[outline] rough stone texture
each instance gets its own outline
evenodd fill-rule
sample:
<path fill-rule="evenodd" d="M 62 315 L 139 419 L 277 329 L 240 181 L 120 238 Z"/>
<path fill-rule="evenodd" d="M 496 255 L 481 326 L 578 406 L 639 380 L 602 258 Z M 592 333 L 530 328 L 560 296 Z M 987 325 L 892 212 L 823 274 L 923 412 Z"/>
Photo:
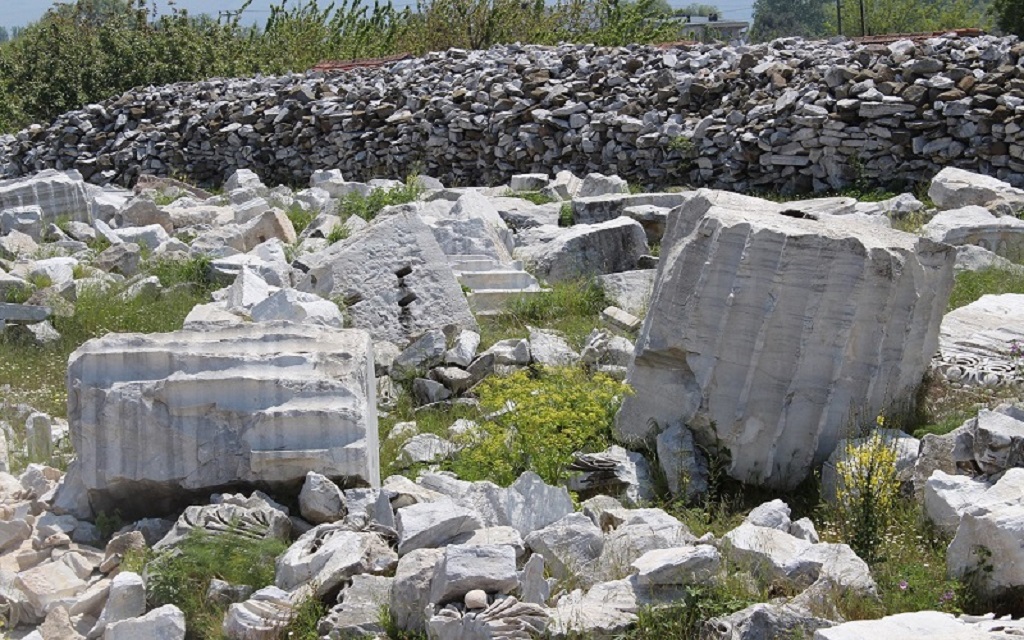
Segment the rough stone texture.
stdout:
<path fill-rule="evenodd" d="M 111 624 L 104 633 L 103 640 L 184 640 L 186 628 L 185 616 L 182 611 L 173 605 L 164 605 L 147 613 L 143 616 Z"/>
<path fill-rule="evenodd" d="M 921 230 L 922 235 L 935 241 L 955 245 L 976 245 L 994 253 L 998 256 L 1016 261 L 1024 260 L 1024 221 L 1010 216 L 998 217 L 983 207 L 971 206 L 964 208 L 941 212 L 931 219 Z M 1024 205 L 1024 195 L 1021 203 Z"/>
<path fill-rule="evenodd" d="M 461 288 L 448 265 L 447 259 L 428 227 L 410 206 L 388 215 L 381 215 L 368 227 L 314 255 L 301 258 L 309 267 L 307 274 L 297 282 L 297 288 L 311 292 L 329 300 L 342 299 L 354 326 L 368 331 L 377 340 L 388 340 L 405 345 L 410 338 L 430 329 L 454 324 L 463 329 L 477 330 L 477 326 Z"/>
<path fill-rule="evenodd" d="M 753 605 L 730 615 L 711 619 L 706 622 L 703 630 L 708 640 L 767 640 L 772 638 L 801 637 L 807 638 L 818 629 L 827 628 L 833 625 L 831 621 L 816 617 L 805 610 L 788 605 L 766 604 L 762 603 Z"/>
<path fill-rule="evenodd" d="M 430 587 L 430 602 L 439 606 L 447 604 L 454 600 L 461 601 L 466 594 L 477 589 L 490 593 L 508 594 L 519 585 L 516 569 L 516 555 L 513 547 L 505 545 L 472 545 L 454 544 L 446 547 L 441 561 L 438 565 Z"/>
<path fill-rule="evenodd" d="M 311 471 L 307 473 L 305 481 L 299 495 L 299 506 L 302 517 L 311 523 L 318 524 L 332 522 L 342 519 L 346 514 L 344 499 L 340 489 L 328 478 L 315 472 Z"/>
<path fill-rule="evenodd" d="M 976 301 L 945 314 L 940 328 L 939 351 L 933 362 L 933 367 L 948 380 L 974 386 L 997 386 L 1014 381 L 1019 374 L 1018 368 L 1019 362 L 1008 354 L 1009 344 L 1013 339 L 1024 343 L 1024 326 L 1014 320 L 1024 314 L 1024 294 L 984 295 Z"/>
<path fill-rule="evenodd" d="M 109 594 L 107 601 L 97 622 L 88 637 L 92 638 L 99 637 L 108 626 L 120 621 L 138 617 L 144 615 L 146 611 L 146 598 L 145 587 L 141 575 L 131 572 L 123 572 L 114 577 L 110 585 Z"/>
<path fill-rule="evenodd" d="M 330 640 L 348 640 L 355 637 L 381 637 L 386 634 L 381 622 L 381 609 L 388 605 L 391 590 L 394 582 L 393 578 L 369 575 L 358 575 L 353 577 L 352 584 L 344 589 L 339 597 L 340 601 L 338 605 L 334 606 L 318 624 L 318 631 L 321 637 Z"/>
<path fill-rule="evenodd" d="M 442 609 L 432 616 L 428 622 L 429 637 L 439 640 L 480 639 L 496 640 L 505 638 L 511 639 L 542 637 L 548 622 L 548 615 L 544 608 L 536 604 L 520 602 L 514 597 L 498 597 L 495 602 L 482 611 L 468 612 L 461 605 L 450 605 Z"/>
<path fill-rule="evenodd" d="M 557 578 L 578 578 L 593 572 L 604 545 L 604 538 L 601 530 L 584 514 L 570 514 L 552 524 L 527 535 L 525 541 L 529 548 L 543 557 L 552 575 Z"/>
<path fill-rule="evenodd" d="M 632 563 L 631 567 L 636 573 L 639 583 L 645 585 L 670 585 L 703 584 L 712 578 L 717 574 L 721 564 L 721 556 L 715 548 L 707 545 L 693 547 L 680 547 L 649 551 Z"/>
<path fill-rule="evenodd" d="M 474 511 L 450 502 L 439 502 L 415 504 L 398 510 L 396 514 L 396 521 L 399 540 L 398 549 L 400 555 L 404 555 L 415 549 L 442 546 L 462 534 L 482 528 L 479 515 Z"/>
<path fill-rule="evenodd" d="M 911 401 L 937 345 L 938 327 L 952 283 L 955 250 L 911 235 L 845 221 L 827 223 L 785 215 L 787 206 L 722 192 L 701 191 L 671 219 L 665 238 L 655 291 L 628 380 L 637 393 L 626 398 L 615 425 L 618 438 L 631 442 L 650 436 L 651 425 L 683 419 L 702 438 L 720 443 L 731 451 L 730 475 L 742 481 L 777 487 L 794 487 L 833 451 L 854 406 L 863 415 L 876 415 L 893 403 Z"/>
<path fill-rule="evenodd" d="M 248 498 L 238 495 L 222 495 L 214 494 L 217 499 L 214 504 L 187 507 L 162 538 L 153 545 L 157 548 L 170 547 L 184 540 L 193 529 L 200 529 L 205 533 L 214 535 L 235 530 L 249 538 L 276 538 L 282 540 L 289 539 L 291 524 L 286 512 L 257 491 Z"/>
<path fill-rule="evenodd" d="M 239 79 L 221 79 L 131 90 L 102 104 L 89 105 L 4 139 L 0 147 L 0 163 L 6 176 L 22 175 L 47 167 L 76 167 L 90 182 L 132 184 L 142 173 L 187 174 L 192 182 L 219 184 L 238 168 L 251 168 L 265 183 L 303 183 L 317 170 L 338 169 L 350 180 L 406 176 L 415 164 L 447 184 L 502 184 L 517 174 L 571 171 L 580 177 L 599 170 L 639 184 L 695 184 L 745 191 L 772 189 L 784 192 L 838 190 L 857 182 L 928 181 L 943 166 L 958 166 L 1024 185 L 1024 136 L 1015 120 L 1020 51 L 1012 37 L 932 38 L 894 56 L 872 44 L 791 39 L 751 46 L 700 45 L 668 52 L 656 47 L 605 48 L 586 45 L 535 46 L 512 44 L 481 51 L 450 50 L 371 69 Z M 562 199 L 580 190 L 579 180 L 555 179 L 544 191 Z M 954 86 L 967 74 L 977 80 L 962 92 Z M 145 132 L 137 129 L 139 109 L 150 115 Z M 868 74 L 886 89 L 863 91 Z M 407 101 L 376 90 L 384 83 Z"/>
<path fill-rule="evenodd" d="M 622 217 L 611 221 L 590 225 L 578 225 L 554 235 L 548 242 L 517 248 L 515 256 L 531 265 L 531 271 L 539 278 L 552 282 L 567 280 L 587 276 L 636 270 L 639 259 L 648 252 L 646 236 L 640 223 L 628 218 Z"/>
<path fill-rule="evenodd" d="M 230 640 L 276 640 L 294 616 L 294 603 L 289 593 L 276 587 L 270 586 L 258 590 L 245 602 L 233 604 L 229 607 L 222 626 L 223 633 Z"/>
<path fill-rule="evenodd" d="M 950 475 L 936 469 L 925 484 L 923 493 L 925 514 L 941 530 L 948 535 L 954 535 L 959 524 L 962 514 L 971 509 L 992 485 L 982 480 L 960 475 Z"/>
<path fill-rule="evenodd" d="M 553 331 L 529 327 L 529 343 L 533 361 L 539 364 L 552 367 L 569 366 L 576 363 L 579 359 L 579 355 L 575 352 L 562 335 L 557 332 Z"/>
<path fill-rule="evenodd" d="M 43 214 L 42 222 L 51 223 L 64 216 L 80 222 L 91 222 L 92 218 L 85 185 L 81 180 L 81 175 L 74 172 L 42 171 L 30 177 L 20 179 L 0 181 L 0 210 L 37 205 Z"/>
<path fill-rule="evenodd" d="M 985 206 L 1001 200 L 1017 201 L 1019 205 L 1024 205 L 1024 190 L 1014 188 L 1005 182 L 988 175 L 982 175 L 954 167 L 946 167 L 934 176 L 928 191 L 928 195 L 940 210 L 958 209 L 969 206 Z"/>
<path fill-rule="evenodd" d="M 846 622 L 833 627 L 816 631 L 813 640 L 862 640 L 866 638 L 885 638 L 885 640 L 918 640 L 922 638 L 933 638 L 945 640 L 993 640 L 996 636 L 959 620 L 950 614 L 933 611 L 920 611 L 889 616 L 876 620 L 869 620 Z"/>
<path fill-rule="evenodd" d="M 87 342 L 71 356 L 69 368 L 69 421 L 82 481 L 98 511 L 115 505 L 124 512 L 163 512 L 186 491 L 205 491 L 240 482 L 296 482 L 311 470 L 376 486 L 379 482 L 375 389 L 371 340 L 365 332 L 290 325 L 261 324 L 197 332 L 184 331 L 166 334 L 113 334 Z"/>
<path fill-rule="evenodd" d="M 390 598 L 390 612 L 397 628 L 408 631 L 421 632 L 425 630 L 426 620 L 424 612 L 430 598 L 430 587 L 437 565 L 443 557 L 444 550 L 422 548 L 413 550 L 401 557 L 396 570 L 394 582 Z"/>
<path fill-rule="evenodd" d="M 337 590 L 342 583 L 356 575 L 367 573 L 382 573 L 394 568 L 397 562 L 397 555 L 377 533 L 350 531 L 340 524 L 322 524 L 303 534 L 276 562 L 276 586 L 289 592 L 304 584 L 312 584 L 316 597 L 322 598 Z"/>
<path fill-rule="evenodd" d="M 784 579 L 808 586 L 821 577 L 829 579 L 841 590 L 848 590 L 865 595 L 873 595 L 877 589 L 868 567 L 847 545 L 826 543 L 812 544 L 779 530 L 747 524 L 743 524 L 725 535 L 723 540 L 725 557 L 740 566 L 749 568 L 763 580 Z"/>

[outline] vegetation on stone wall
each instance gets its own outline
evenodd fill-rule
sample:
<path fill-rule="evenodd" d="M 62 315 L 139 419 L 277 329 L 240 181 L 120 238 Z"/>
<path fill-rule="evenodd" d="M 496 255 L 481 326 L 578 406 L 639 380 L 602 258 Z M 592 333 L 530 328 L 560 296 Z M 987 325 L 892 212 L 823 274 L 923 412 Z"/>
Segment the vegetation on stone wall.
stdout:
<path fill-rule="evenodd" d="M 320 60 L 366 58 L 408 52 L 417 54 L 450 48 L 485 48 L 497 43 L 523 42 L 549 45 L 564 41 L 614 45 L 666 41 L 677 37 L 675 22 L 659 0 L 560 0 L 554 4 L 513 0 L 421 0 L 415 9 L 397 10 L 389 0 L 349 0 L 324 6 L 313 0 L 274 7 L 266 23 L 259 27 L 243 25 L 240 15 L 220 20 L 175 9 L 160 16 L 147 0 L 79 0 L 72 4 L 59 4 L 13 39 L 0 45 L 0 130 L 12 131 L 34 122 L 46 122 L 61 113 L 119 95 L 134 87 L 204 79 L 306 71 Z"/>

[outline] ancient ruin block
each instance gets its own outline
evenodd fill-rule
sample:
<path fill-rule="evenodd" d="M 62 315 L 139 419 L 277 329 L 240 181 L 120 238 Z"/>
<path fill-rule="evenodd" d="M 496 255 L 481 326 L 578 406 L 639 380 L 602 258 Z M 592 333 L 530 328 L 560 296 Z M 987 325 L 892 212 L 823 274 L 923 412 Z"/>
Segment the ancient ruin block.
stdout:
<path fill-rule="evenodd" d="M 731 452 L 730 474 L 741 481 L 791 489 L 830 454 L 838 441 L 860 420 L 871 420 L 888 406 L 911 400 L 937 347 L 938 330 L 953 282 L 954 248 L 892 229 L 829 217 L 820 220 L 798 211 L 798 203 L 782 205 L 730 193 L 702 190 L 690 202 L 673 211 L 669 221 L 651 303 L 628 378 L 637 394 L 626 399 L 616 425 L 617 436 L 628 442 L 653 437 L 656 430 L 681 420 L 697 432 L 698 440 L 717 442 Z"/>
<path fill-rule="evenodd" d="M 96 511 L 116 506 L 125 513 L 158 513 L 192 494 L 207 496 L 212 490 L 246 485 L 298 487 L 310 470 L 351 484 L 379 485 L 377 423 L 372 344 L 367 332 L 287 323 L 262 323 L 201 331 L 183 331 L 161 334 L 114 334 L 88 341 L 71 355 L 68 375 L 69 421 L 80 477 Z"/>

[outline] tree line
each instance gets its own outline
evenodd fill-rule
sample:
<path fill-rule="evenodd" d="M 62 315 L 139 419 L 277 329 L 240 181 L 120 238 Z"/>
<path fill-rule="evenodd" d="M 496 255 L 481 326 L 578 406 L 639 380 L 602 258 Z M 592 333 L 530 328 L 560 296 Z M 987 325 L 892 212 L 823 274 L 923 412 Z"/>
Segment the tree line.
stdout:
<path fill-rule="evenodd" d="M 52 7 L 40 20 L 24 28 L 0 30 L 0 131 L 14 131 L 33 122 L 48 122 L 61 113 L 116 96 L 131 88 L 218 77 L 239 77 L 307 70 L 320 60 L 366 58 L 407 52 L 417 54 L 454 47 L 472 49 L 513 42 L 548 44 L 567 42 L 619 45 L 676 41 L 685 36 L 680 14 L 709 16 L 718 13 L 716 6 L 698 3 L 673 12 L 665 0 L 419 0 L 415 7 L 398 10 L 387 0 L 343 0 L 323 6 L 316 0 L 274 6 L 264 25 L 252 26 L 241 23 L 242 11 L 229 18 L 194 15 L 178 8 L 162 14 L 148 0 L 81 0 Z M 971 26 L 988 26 L 991 17 L 1004 31 L 1024 34 L 1024 0 L 865 0 L 869 33 L 922 31 Z M 795 35 L 817 37 L 837 34 L 835 0 L 755 0 L 751 37 L 757 41 Z M 861 0 L 842 0 L 844 34 L 861 35 L 853 26 Z"/>

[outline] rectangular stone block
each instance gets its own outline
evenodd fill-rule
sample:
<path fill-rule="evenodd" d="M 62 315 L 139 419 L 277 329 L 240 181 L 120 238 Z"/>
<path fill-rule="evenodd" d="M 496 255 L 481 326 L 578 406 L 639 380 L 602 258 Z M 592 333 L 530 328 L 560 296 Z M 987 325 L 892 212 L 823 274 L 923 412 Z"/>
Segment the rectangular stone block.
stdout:
<path fill-rule="evenodd" d="M 117 507 L 125 513 L 158 513 L 191 494 L 206 495 L 214 490 L 239 485 L 298 486 L 310 469 L 348 484 L 379 485 L 376 396 L 372 342 L 367 332 L 287 323 L 265 323 L 161 334 L 113 334 L 87 342 L 71 355 L 68 374 L 69 420 L 81 480 L 96 511 Z"/>

